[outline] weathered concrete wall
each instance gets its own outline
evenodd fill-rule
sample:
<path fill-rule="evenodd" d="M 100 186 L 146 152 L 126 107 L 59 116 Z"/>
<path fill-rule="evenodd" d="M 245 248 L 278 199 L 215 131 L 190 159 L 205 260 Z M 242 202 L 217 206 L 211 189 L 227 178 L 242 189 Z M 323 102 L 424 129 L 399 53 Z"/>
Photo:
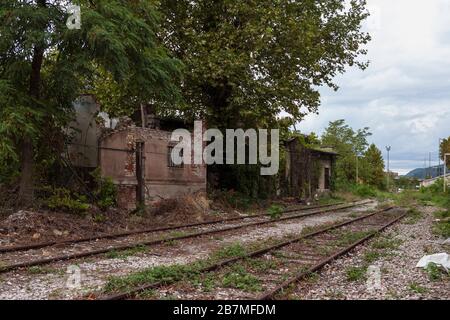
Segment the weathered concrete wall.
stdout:
<path fill-rule="evenodd" d="M 137 182 L 136 175 L 136 158 L 134 148 L 137 141 L 144 141 L 145 162 L 146 203 L 150 203 L 156 200 L 174 198 L 197 192 L 206 192 L 206 165 L 184 165 L 180 167 L 169 167 L 169 146 L 174 144 L 170 142 L 170 132 L 146 128 L 132 127 L 110 133 L 101 139 L 100 164 L 103 175 L 111 177 L 119 185 L 123 192 L 119 192 L 118 206 L 131 209 L 135 207 L 135 194 Z"/>
<path fill-rule="evenodd" d="M 317 191 L 321 193 L 329 191 L 329 189 L 326 189 L 325 186 L 325 169 L 329 169 L 330 171 L 330 175 L 332 174 L 331 169 L 332 171 L 332 160 L 330 159 L 321 159 L 320 162 L 320 167 L 319 182 L 318 189 Z"/>

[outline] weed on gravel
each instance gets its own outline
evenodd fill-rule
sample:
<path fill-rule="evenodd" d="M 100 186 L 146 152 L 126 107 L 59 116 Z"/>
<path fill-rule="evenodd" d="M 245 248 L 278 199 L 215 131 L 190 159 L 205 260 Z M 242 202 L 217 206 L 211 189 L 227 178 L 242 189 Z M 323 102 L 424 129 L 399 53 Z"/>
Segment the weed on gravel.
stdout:
<path fill-rule="evenodd" d="M 355 282 L 365 280 L 366 278 L 367 270 L 367 266 L 364 266 L 360 267 L 350 267 L 346 269 L 346 273 L 347 281 Z"/>
<path fill-rule="evenodd" d="M 110 252 L 106 253 L 106 257 L 110 259 L 124 259 L 130 256 L 134 256 L 140 253 L 146 252 L 149 249 L 145 246 L 140 245 L 126 250 L 121 251 L 111 250 Z"/>
<path fill-rule="evenodd" d="M 227 288 L 233 288 L 241 290 L 247 292 L 258 292 L 262 290 L 262 286 L 259 279 L 247 272 L 244 266 L 240 264 L 237 264 L 232 266 L 231 270 L 225 274 L 222 280 L 222 285 Z"/>

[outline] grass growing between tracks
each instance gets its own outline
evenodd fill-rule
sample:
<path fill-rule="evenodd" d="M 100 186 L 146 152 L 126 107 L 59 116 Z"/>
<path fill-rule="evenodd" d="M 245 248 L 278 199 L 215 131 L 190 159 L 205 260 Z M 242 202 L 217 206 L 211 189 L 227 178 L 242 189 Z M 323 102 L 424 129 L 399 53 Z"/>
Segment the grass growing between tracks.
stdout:
<path fill-rule="evenodd" d="M 182 281 L 190 282 L 192 284 L 201 284 L 203 287 L 210 288 L 215 282 L 210 278 L 202 276 L 202 270 L 216 263 L 233 258 L 241 258 L 249 253 L 280 242 L 289 240 L 299 236 L 295 234 L 290 234 L 280 239 L 270 239 L 253 243 L 243 245 L 238 243 L 224 246 L 210 254 L 209 258 L 184 265 L 161 266 L 149 268 L 139 272 L 122 277 L 110 277 L 103 290 L 104 293 L 122 292 L 126 292 L 138 286 L 158 283 L 165 284 L 169 284 Z M 258 269 L 270 268 L 271 264 L 264 264 L 254 259 L 244 259 L 245 263 L 249 263 L 253 268 Z M 228 284 L 232 286 L 233 282 L 229 279 Z"/>
<path fill-rule="evenodd" d="M 393 251 L 398 250 L 400 246 L 403 242 L 402 240 L 393 238 L 392 236 L 379 234 L 373 241 L 369 249 L 364 252 L 362 259 L 362 265 L 349 267 L 345 270 L 347 281 L 352 282 L 356 282 L 363 281 L 367 279 L 367 271 L 369 266 L 380 259 L 388 256 L 393 254 Z"/>
<path fill-rule="evenodd" d="M 239 244 L 231 244 L 233 245 L 226 246 L 212 253 L 208 259 L 196 261 L 190 264 L 182 265 L 161 266 L 149 268 L 139 272 L 128 275 L 124 277 L 111 277 L 103 290 L 107 293 L 128 291 L 133 288 L 145 284 L 158 283 L 167 284 L 182 281 L 194 281 L 200 274 L 202 269 L 203 269 L 210 265 L 226 259 L 244 256 L 247 252 L 245 248 Z"/>
<path fill-rule="evenodd" d="M 145 246 L 140 245 L 126 250 L 120 251 L 112 250 L 106 254 L 106 257 L 110 259 L 122 259 L 139 254 L 145 252 L 149 249 Z"/>
<path fill-rule="evenodd" d="M 259 279 L 248 272 L 246 267 L 241 264 L 234 264 L 230 269 L 223 277 L 222 282 L 223 287 L 228 288 L 233 288 L 248 292 L 258 292 L 262 291 L 262 286 Z"/>
<path fill-rule="evenodd" d="M 218 283 L 214 276 L 208 274 L 204 275 L 204 269 L 219 262 L 225 261 L 231 258 L 242 258 L 249 253 L 298 237 L 300 235 L 294 234 L 289 234 L 280 239 L 276 239 L 270 238 L 265 241 L 260 241 L 250 244 L 245 244 L 244 248 L 242 244 L 234 244 L 226 246 L 210 254 L 209 258 L 184 265 L 177 265 L 153 267 L 124 277 L 111 277 L 103 290 L 105 293 L 122 292 L 127 292 L 139 286 L 152 284 L 159 285 L 165 285 L 177 282 L 184 282 L 203 287 L 209 290 Z M 225 274 L 221 279 L 221 285 L 238 289 L 252 291 L 258 290 L 258 285 L 254 277 L 249 273 L 244 273 L 241 268 L 238 272 L 235 270 Z M 242 266 L 244 263 L 249 270 L 264 272 L 275 267 L 273 263 L 256 259 L 252 259 L 246 258 L 239 262 Z M 344 234 L 340 240 L 343 246 L 348 242 L 355 242 L 360 239 L 369 234 L 371 232 L 352 233 Z M 339 223 L 330 223 L 317 226 L 318 230 L 338 224 Z M 229 266 L 222 267 L 227 271 Z M 254 286 L 249 285 L 250 282 L 254 283 Z M 303 231 L 301 235 L 306 234 Z"/>

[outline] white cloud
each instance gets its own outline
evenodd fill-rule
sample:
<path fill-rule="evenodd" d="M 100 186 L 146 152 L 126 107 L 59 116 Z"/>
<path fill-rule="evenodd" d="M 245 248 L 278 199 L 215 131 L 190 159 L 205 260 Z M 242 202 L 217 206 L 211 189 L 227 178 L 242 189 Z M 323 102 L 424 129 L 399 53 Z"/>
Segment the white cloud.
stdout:
<path fill-rule="evenodd" d="M 384 150 L 385 145 L 392 145 L 392 168 L 403 173 L 414 168 L 423 166 L 423 159 L 433 152 L 433 164 L 437 163 L 438 138 L 450 136 L 450 0 L 368 0 L 369 9 L 373 14 L 366 26 L 374 38 L 368 47 L 369 53 L 368 58 L 372 63 L 365 72 L 353 69 L 336 80 L 342 88 L 337 92 L 323 88 L 322 93 L 322 104 L 319 115 L 310 115 L 298 126 L 305 132 L 315 131 L 321 133 L 330 120 L 345 119 L 354 129 L 369 126 L 374 134 L 371 140 Z"/>

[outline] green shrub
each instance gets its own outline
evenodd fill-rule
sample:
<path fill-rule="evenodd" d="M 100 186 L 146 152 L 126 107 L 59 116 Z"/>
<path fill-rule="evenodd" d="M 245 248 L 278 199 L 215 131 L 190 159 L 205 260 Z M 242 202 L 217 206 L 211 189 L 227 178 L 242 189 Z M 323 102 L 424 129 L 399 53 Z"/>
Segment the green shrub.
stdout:
<path fill-rule="evenodd" d="M 279 205 L 273 204 L 267 211 L 271 218 L 273 219 L 277 219 L 281 218 L 281 217 L 283 213 L 283 207 Z"/>
<path fill-rule="evenodd" d="M 356 195 L 363 198 L 372 197 L 377 197 L 378 194 L 376 189 L 373 187 L 366 185 L 354 185 L 352 188 L 352 192 Z"/>
<path fill-rule="evenodd" d="M 248 292 L 254 292 L 261 291 L 262 289 L 261 283 L 259 279 L 254 276 L 246 271 L 244 267 L 240 265 L 235 265 L 230 272 L 226 273 L 222 281 L 222 285 L 227 288 L 233 288 L 242 290 Z"/>
<path fill-rule="evenodd" d="M 99 168 L 95 169 L 91 174 L 95 180 L 96 186 L 94 191 L 94 195 L 96 199 L 96 204 L 101 210 L 105 210 L 116 205 L 117 193 L 117 188 L 113 181 L 110 177 L 101 177 L 101 173 Z"/>
<path fill-rule="evenodd" d="M 347 281 L 356 282 L 356 281 L 360 281 L 366 279 L 367 269 L 367 267 L 350 267 L 346 269 L 346 273 Z"/>
<path fill-rule="evenodd" d="M 47 207 L 52 210 L 60 210 L 71 213 L 78 214 L 80 215 L 84 213 L 88 210 L 90 206 L 87 202 L 86 198 L 82 196 L 72 195 L 70 191 L 64 188 L 55 188 L 52 194 L 45 202 Z"/>
<path fill-rule="evenodd" d="M 441 267 L 434 263 L 429 263 L 426 269 L 430 281 L 441 281 L 445 273 L 449 276 L 449 272 L 445 272 L 444 274 L 444 271 Z"/>
<path fill-rule="evenodd" d="M 443 211 L 435 213 L 435 217 L 441 221 L 436 222 L 433 227 L 433 233 L 437 235 L 441 236 L 445 238 L 449 238 L 450 236 L 450 210 L 445 210 L 447 211 Z"/>

